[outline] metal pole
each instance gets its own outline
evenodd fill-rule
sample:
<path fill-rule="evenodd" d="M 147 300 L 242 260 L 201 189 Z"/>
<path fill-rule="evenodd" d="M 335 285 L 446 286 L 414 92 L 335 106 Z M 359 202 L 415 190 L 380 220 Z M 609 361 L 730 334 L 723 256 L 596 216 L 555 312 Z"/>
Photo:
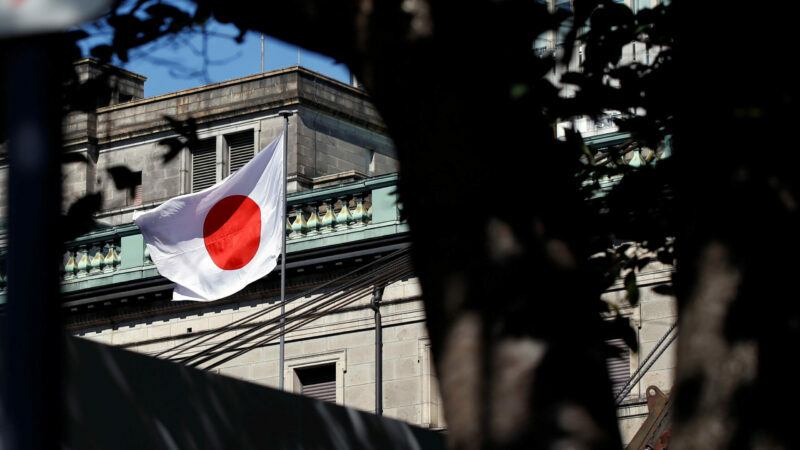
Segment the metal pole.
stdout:
<path fill-rule="evenodd" d="M 8 139 L 8 205 L 7 302 L 1 340 L 3 359 L 0 363 L 3 374 L 2 405 L 4 409 L 0 447 L 10 450 L 55 448 L 60 447 L 62 426 L 62 325 L 60 316 L 58 259 L 60 255 L 59 215 L 61 196 L 60 152 L 61 148 L 60 81 L 53 68 L 62 63 L 59 57 L 58 38 L 50 36 L 21 41 L 8 46 L 0 57 L 6 57 L 3 65 L 6 75 L 3 95 Z"/>
<path fill-rule="evenodd" d="M 378 287 L 376 286 L 371 299 L 370 306 L 374 311 L 375 325 L 375 410 L 375 415 L 382 416 L 382 327 L 382 323 L 380 309 L 380 304 L 384 290 L 384 286 Z"/>
<path fill-rule="evenodd" d="M 261 72 L 263 73 L 265 70 L 265 38 L 263 32 L 261 35 Z"/>
<path fill-rule="evenodd" d="M 284 313 L 285 315 L 285 286 L 286 274 L 285 270 L 286 260 L 286 237 L 284 232 L 282 243 L 281 272 L 281 296 L 280 301 L 281 305 L 280 312 L 281 316 L 280 323 L 279 362 L 279 389 L 284 390 L 284 362 L 285 340 L 284 336 L 285 322 Z M 280 227 L 285 228 L 283 224 L 286 220 L 287 208 L 287 165 L 288 143 L 288 127 L 289 117 L 293 114 L 291 111 L 281 110 L 278 114 L 284 118 L 283 137 L 283 184 L 282 207 L 282 215 L 284 219 Z"/>

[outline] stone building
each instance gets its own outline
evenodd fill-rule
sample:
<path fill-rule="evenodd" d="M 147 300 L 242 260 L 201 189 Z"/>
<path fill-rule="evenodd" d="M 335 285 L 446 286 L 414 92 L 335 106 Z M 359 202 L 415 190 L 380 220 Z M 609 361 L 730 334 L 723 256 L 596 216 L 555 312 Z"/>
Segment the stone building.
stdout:
<path fill-rule="evenodd" d="M 144 77 L 85 58 L 74 65 L 83 78 L 108 74 L 109 93 L 94 112 L 69 114 L 64 123 L 64 151 L 82 154 L 88 162 L 72 162 L 64 167 L 64 208 L 89 193 L 103 194 L 96 230 L 67 243 L 63 264 L 63 306 L 69 331 L 75 335 L 149 355 L 196 365 L 219 373 L 276 388 L 282 371 L 286 389 L 370 412 L 380 407 L 387 416 L 432 429 L 445 429 L 421 301 L 422 293 L 406 255 L 410 242 L 396 194 L 398 162 L 384 124 L 364 91 L 297 66 L 150 98 L 142 98 Z M 279 270 L 232 296 L 211 303 L 171 302 L 172 284 L 158 274 L 131 218 L 134 210 L 152 208 L 173 197 L 201 190 L 227 177 L 282 132 L 281 110 L 290 110 L 288 143 L 287 298 L 285 365 L 279 368 L 278 329 Z M 669 268 L 652 266 L 639 274 L 643 300 L 635 307 L 624 304 L 624 286 L 618 285 L 606 294 L 636 326 L 642 354 L 646 354 L 677 319 L 673 300 L 652 292 L 652 286 L 668 282 Z M 650 368 L 619 408 L 622 435 L 627 442 L 646 416 L 645 388 L 652 383 L 667 393 L 672 384 L 673 355 L 668 351 Z M 612 362 L 618 387 L 639 367 L 639 355 L 626 349 Z M 183 139 L 175 120 L 195 130 L 198 139 L 167 160 L 164 139 Z M 132 190 L 117 190 L 108 173 L 124 165 L 135 181 Z M 612 129 L 589 139 L 590 145 L 615 145 L 627 137 Z M 376 373 L 376 350 L 381 347 L 380 375 Z M 376 401 L 376 375 L 380 378 L 380 406 Z M 6 283 L 0 270 L 0 303 Z M 0 183 L 6 183 L 6 169 L 0 165 Z M 378 334 L 376 308 L 382 315 Z"/>

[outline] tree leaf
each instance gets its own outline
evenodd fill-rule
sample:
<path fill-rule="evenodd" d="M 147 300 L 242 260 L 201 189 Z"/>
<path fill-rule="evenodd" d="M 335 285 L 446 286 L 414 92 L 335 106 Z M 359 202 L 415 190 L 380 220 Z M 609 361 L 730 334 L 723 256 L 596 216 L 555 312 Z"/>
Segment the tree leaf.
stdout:
<path fill-rule="evenodd" d="M 639 258 L 637 262 L 636 267 L 639 271 L 643 270 L 651 261 L 652 263 L 652 258 L 650 257 L 642 257 L 644 258 Z"/>
<path fill-rule="evenodd" d="M 660 295 L 675 296 L 675 292 L 673 286 L 669 284 L 660 284 L 662 285 L 657 285 L 652 288 L 653 292 L 660 294 Z"/>
<path fill-rule="evenodd" d="M 89 194 L 75 201 L 70 207 L 65 217 L 63 218 L 64 222 L 62 229 L 62 239 L 66 241 L 91 231 L 95 225 L 93 215 L 100 210 L 102 203 L 102 196 L 99 192 L 93 194 Z"/>
<path fill-rule="evenodd" d="M 163 139 L 157 143 L 160 145 L 167 146 L 168 148 L 167 152 L 162 155 L 162 159 L 165 164 L 175 158 L 180 152 L 184 148 L 186 147 L 185 143 L 175 136 L 170 138 Z"/>
<path fill-rule="evenodd" d="M 662 250 L 657 253 L 657 257 L 658 261 L 664 264 L 669 265 L 673 265 L 674 263 L 674 259 L 673 254 L 666 250 Z"/>
<path fill-rule="evenodd" d="M 127 189 L 131 198 L 135 197 L 135 187 L 141 184 L 141 172 L 134 172 L 125 166 L 113 166 L 106 169 L 113 180 L 117 190 Z"/>
<path fill-rule="evenodd" d="M 88 161 L 86 157 L 82 153 L 72 152 L 67 153 L 61 153 L 61 163 L 69 163 L 78 162 L 86 164 Z"/>
<path fill-rule="evenodd" d="M 627 299 L 631 305 L 637 305 L 639 298 L 639 291 L 636 279 L 636 273 L 632 270 L 625 276 L 624 283 L 627 294 Z"/>
<path fill-rule="evenodd" d="M 110 62 L 113 54 L 113 48 L 109 45 L 104 44 L 93 47 L 90 51 L 90 54 L 102 62 L 106 63 Z"/>

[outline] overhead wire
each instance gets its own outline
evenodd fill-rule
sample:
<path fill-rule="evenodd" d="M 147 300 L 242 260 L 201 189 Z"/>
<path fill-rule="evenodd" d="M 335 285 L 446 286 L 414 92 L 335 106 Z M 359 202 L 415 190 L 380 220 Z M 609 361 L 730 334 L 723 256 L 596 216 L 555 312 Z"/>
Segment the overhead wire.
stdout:
<path fill-rule="evenodd" d="M 304 320 L 309 317 L 313 320 L 322 314 L 355 301 L 362 297 L 375 285 L 385 284 L 397 278 L 397 267 L 408 267 L 401 275 L 411 272 L 407 257 L 403 257 L 384 267 L 384 272 L 392 271 L 388 273 L 370 273 L 371 278 L 365 278 L 360 282 L 348 289 L 340 291 L 326 299 L 324 303 L 313 308 L 302 310 L 306 305 L 293 309 L 285 315 L 293 320 L 302 320 L 301 326 L 311 320 Z M 191 366 L 197 366 L 214 359 L 221 353 L 226 352 L 222 348 L 235 341 L 242 340 L 240 335 L 203 352 L 192 358 L 193 362 L 183 361 Z M 280 327 L 274 323 L 279 322 L 280 316 L 251 330 L 255 331 L 259 329 L 270 327 L 248 338 L 252 340 L 273 332 Z M 279 337 L 282 333 L 278 333 L 272 337 Z M 291 326 L 291 330 L 297 329 L 297 326 Z M 212 351 L 218 354 L 211 355 Z M 284 330 L 284 334 L 289 332 Z"/>
<path fill-rule="evenodd" d="M 180 362 L 187 363 L 192 360 L 202 358 L 209 353 L 219 350 L 235 341 L 241 340 L 247 335 L 281 320 L 287 318 L 291 315 L 300 313 L 302 309 L 309 309 L 313 311 L 312 307 L 326 300 L 330 295 L 318 297 L 307 302 L 301 306 L 267 321 L 261 323 L 237 335 L 200 352 L 184 359 Z M 342 292 L 348 289 L 356 289 L 352 286 L 371 286 L 375 282 L 371 279 L 366 278 L 377 273 L 385 266 L 379 266 L 380 268 L 374 269 L 370 272 L 360 276 L 360 277 L 345 284 L 338 292 Z M 411 260 L 409 256 L 403 256 L 390 263 L 386 263 L 394 265 L 406 263 Z M 256 338 L 264 333 L 259 333 Z"/>
<path fill-rule="evenodd" d="M 628 393 L 640 380 L 677 337 L 678 335 L 677 331 L 669 340 L 665 346 L 659 350 L 662 344 L 677 326 L 676 321 L 659 340 L 647 356 L 639 364 L 638 368 L 620 389 L 615 396 L 615 404 L 619 405 Z"/>
<path fill-rule="evenodd" d="M 256 319 L 272 312 L 280 307 L 280 301 L 278 303 L 228 324 L 215 330 L 211 333 L 203 334 L 192 339 L 186 341 L 176 346 L 165 350 L 155 355 L 157 357 L 162 357 L 171 352 L 177 352 L 165 357 L 168 359 L 175 359 L 179 355 L 190 349 L 206 342 L 232 329 L 248 323 Z M 286 304 L 311 295 L 316 292 L 353 275 L 357 273 L 391 258 L 408 253 L 409 249 L 406 248 L 395 251 L 381 258 L 361 266 L 347 273 L 326 282 L 309 290 L 302 292 L 287 300 Z"/>
<path fill-rule="evenodd" d="M 193 359 L 198 358 L 211 351 L 217 350 L 234 342 L 244 339 L 248 334 L 278 321 L 282 318 L 300 311 L 296 308 L 282 316 L 278 316 L 265 322 L 261 322 L 236 336 L 217 344 L 210 348 L 184 358 L 178 359 L 180 355 L 227 332 L 245 325 L 256 319 L 274 311 L 280 305 L 273 305 L 218 329 L 211 333 L 202 335 L 160 353 L 156 356 L 163 356 L 172 352 L 167 358 L 173 360 L 178 360 L 185 363 Z M 286 302 L 288 303 L 303 298 L 352 276 L 361 273 L 361 275 L 344 283 L 344 285 L 339 284 L 340 291 L 350 289 L 361 284 L 370 283 L 363 279 L 375 273 L 388 263 L 405 262 L 410 260 L 408 248 L 400 249 L 362 266 L 312 289 L 302 292 Z M 331 296 L 331 294 L 323 294 L 298 308 L 307 309 Z"/>
<path fill-rule="evenodd" d="M 637 382 L 638 383 L 650 368 L 666 350 L 677 337 L 677 333 L 672 336 L 664 347 L 660 349 L 653 360 L 649 362 L 649 363 L 643 371 L 635 380 L 631 385 L 619 393 L 616 402 L 617 407 Z"/>
<path fill-rule="evenodd" d="M 413 270 L 410 265 L 405 265 L 404 268 L 393 271 L 380 279 L 357 291 L 344 296 L 338 303 L 330 305 L 327 309 L 316 311 L 308 315 L 299 322 L 286 328 L 283 333 L 278 332 L 263 339 L 228 356 L 203 368 L 209 370 L 217 367 L 256 348 L 260 347 L 277 338 L 282 334 L 287 334 L 325 315 L 342 308 L 358 300 L 371 293 L 374 286 L 383 286 L 395 280 L 411 274 Z M 195 362 L 194 366 L 213 360 L 217 355 L 213 357 L 208 357 L 203 361 Z M 252 338 L 256 338 L 268 334 L 271 330 L 265 330 Z M 274 326 L 271 331 L 274 331 Z"/>

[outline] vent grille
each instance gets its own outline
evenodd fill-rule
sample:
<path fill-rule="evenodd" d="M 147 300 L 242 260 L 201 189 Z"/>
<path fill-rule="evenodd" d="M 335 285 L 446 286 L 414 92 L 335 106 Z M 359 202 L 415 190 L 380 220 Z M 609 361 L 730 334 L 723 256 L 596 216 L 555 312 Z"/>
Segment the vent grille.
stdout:
<path fill-rule="evenodd" d="M 254 146 L 254 133 L 252 129 L 247 131 L 225 136 L 228 144 L 229 152 L 229 175 L 231 175 L 253 158 L 255 153 Z"/>
<path fill-rule="evenodd" d="M 216 183 L 216 138 L 210 138 L 199 141 L 197 147 L 192 149 L 192 192 L 197 192 L 212 186 Z"/>
<path fill-rule="evenodd" d="M 304 395 L 313 398 L 334 403 L 336 402 L 336 379 L 335 364 L 328 364 L 309 368 L 296 369 L 297 375 L 302 387 L 301 392 Z"/>
<path fill-rule="evenodd" d="M 306 386 L 304 384 L 302 392 L 306 396 L 334 403 L 336 402 L 336 388 L 335 381 L 330 381 L 326 382 L 323 382 Z"/>
<path fill-rule="evenodd" d="M 613 339 L 606 341 L 608 349 L 611 353 L 607 356 L 606 362 L 612 387 L 612 392 L 616 395 L 627 381 L 630 376 L 630 351 L 628 347 L 622 339 Z"/>
<path fill-rule="evenodd" d="M 142 186 L 141 181 L 139 184 L 135 185 L 133 198 L 131 202 L 132 205 L 141 205 L 142 203 Z"/>

